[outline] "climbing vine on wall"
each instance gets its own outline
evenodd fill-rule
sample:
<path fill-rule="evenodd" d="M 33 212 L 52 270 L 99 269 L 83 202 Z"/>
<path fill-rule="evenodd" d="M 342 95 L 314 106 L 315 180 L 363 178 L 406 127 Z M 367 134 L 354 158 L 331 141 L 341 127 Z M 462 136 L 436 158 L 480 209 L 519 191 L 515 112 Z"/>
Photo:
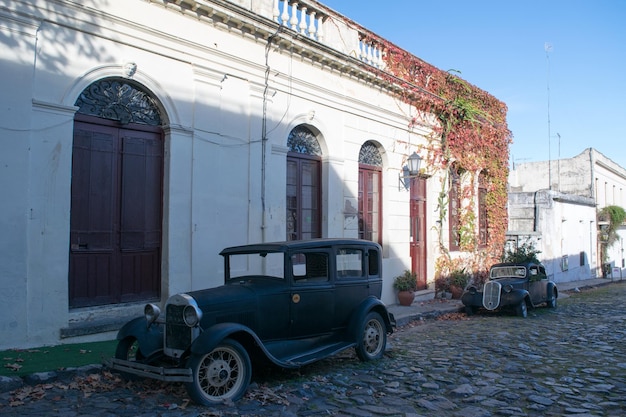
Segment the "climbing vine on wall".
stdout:
<path fill-rule="evenodd" d="M 390 43 L 377 39 L 384 44 L 386 71 L 380 73 L 399 87 L 401 98 L 421 112 L 436 115 L 439 124 L 424 150 L 426 162 L 433 169 L 446 173 L 453 162 L 472 177 L 462 183 L 461 195 L 464 202 L 459 215 L 461 228 L 459 247 L 471 256 L 453 260 L 443 242 L 443 233 L 439 233 L 442 258 L 438 259 L 435 268 L 438 276 L 462 268 L 472 271 L 474 276 L 480 276 L 491 263 L 496 261 L 502 256 L 508 222 L 507 207 L 507 187 L 509 148 L 512 138 L 506 122 L 506 105 L 488 93 L 468 83 L 455 75 L 455 71 L 442 71 Z M 479 247 L 476 223 L 476 180 L 480 172 L 484 177 L 487 188 L 486 203 L 488 238 L 486 247 Z M 447 215 L 448 176 L 444 174 L 439 199 L 439 220 L 444 220 Z M 418 119 L 413 119 L 410 123 L 417 123 Z"/>

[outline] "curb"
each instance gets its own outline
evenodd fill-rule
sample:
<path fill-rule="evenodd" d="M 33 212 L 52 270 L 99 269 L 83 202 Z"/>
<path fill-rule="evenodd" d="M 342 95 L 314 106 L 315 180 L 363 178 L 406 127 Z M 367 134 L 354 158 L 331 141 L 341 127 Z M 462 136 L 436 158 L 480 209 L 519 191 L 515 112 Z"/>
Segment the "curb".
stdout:
<path fill-rule="evenodd" d="M 443 315 L 453 313 L 458 313 L 463 311 L 463 307 L 452 307 L 448 309 L 434 310 L 420 313 L 410 314 L 396 319 L 396 326 L 401 327 L 405 326 L 414 321 L 423 321 L 429 319 L 435 319 Z"/>

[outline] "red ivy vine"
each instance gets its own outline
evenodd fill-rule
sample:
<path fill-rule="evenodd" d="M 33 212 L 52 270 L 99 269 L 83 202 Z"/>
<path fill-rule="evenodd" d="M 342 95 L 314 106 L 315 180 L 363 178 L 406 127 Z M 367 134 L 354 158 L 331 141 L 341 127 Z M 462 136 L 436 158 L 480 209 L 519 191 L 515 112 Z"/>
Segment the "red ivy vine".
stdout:
<path fill-rule="evenodd" d="M 502 254 L 508 222 L 507 205 L 507 187 L 509 148 L 512 138 L 506 122 L 507 108 L 505 104 L 486 92 L 466 82 L 449 71 L 442 71 L 405 51 L 381 39 L 376 40 L 383 45 L 386 68 L 380 75 L 399 87 L 398 91 L 402 99 L 422 112 L 435 114 L 440 124 L 426 149 L 426 160 L 433 169 L 447 170 L 453 162 L 462 170 L 484 175 L 487 192 L 486 206 L 488 229 L 488 240 L 486 248 L 476 246 L 477 238 L 467 240 L 461 247 L 463 251 L 473 253 L 473 259 L 466 259 L 463 266 L 455 264 L 459 260 L 452 260 L 448 251 L 443 248 L 444 258 L 437 260 L 436 270 L 439 274 L 470 267 L 474 276 L 480 276 L 490 264 L 499 260 Z M 475 204 L 471 203 L 460 216 L 472 217 Z M 472 178 L 468 201 L 476 201 Z"/>

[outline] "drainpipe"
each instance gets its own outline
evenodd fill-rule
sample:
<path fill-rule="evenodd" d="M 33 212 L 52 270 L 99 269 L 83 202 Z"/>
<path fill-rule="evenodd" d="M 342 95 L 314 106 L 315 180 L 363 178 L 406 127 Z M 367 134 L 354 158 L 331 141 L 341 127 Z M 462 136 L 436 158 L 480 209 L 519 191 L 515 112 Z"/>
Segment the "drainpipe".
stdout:
<path fill-rule="evenodd" d="M 283 26 L 279 25 L 275 33 L 268 37 L 265 49 L 265 63 L 264 86 L 262 104 L 262 123 L 261 146 L 261 204 L 262 208 L 261 231 L 261 241 L 266 243 L 266 227 L 267 229 L 266 214 L 266 154 L 268 137 L 267 136 L 267 109 L 269 89 L 269 78 L 270 74 L 269 55 L 273 40 L 277 37 Z"/>
<path fill-rule="evenodd" d="M 533 232 L 537 232 L 538 230 L 538 226 L 539 208 L 537 203 L 537 199 L 538 193 L 542 190 L 536 190 L 534 194 L 534 202 L 533 200 L 534 206 Z"/>

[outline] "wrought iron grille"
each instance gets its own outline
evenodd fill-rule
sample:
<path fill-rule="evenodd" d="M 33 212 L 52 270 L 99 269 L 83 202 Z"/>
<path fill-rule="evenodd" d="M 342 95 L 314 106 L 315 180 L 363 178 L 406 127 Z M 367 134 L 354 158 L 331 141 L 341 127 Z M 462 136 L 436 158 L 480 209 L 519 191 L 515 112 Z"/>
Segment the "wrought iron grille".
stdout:
<path fill-rule="evenodd" d="M 366 141 L 361 147 L 359 155 L 359 163 L 378 167 L 382 167 L 382 158 L 380 152 L 378 148 L 375 144 L 370 141 Z"/>
<path fill-rule="evenodd" d="M 318 156 L 322 156 L 321 148 L 317 139 L 311 130 L 304 126 L 297 126 L 289 133 L 287 144 L 289 151 L 304 154 Z"/>
<path fill-rule="evenodd" d="M 89 115 L 112 120 L 116 120 L 123 124 L 134 123 L 156 126 L 161 125 L 160 113 L 155 99 L 124 79 L 103 79 L 90 84 L 81 94 L 74 105 L 79 107 L 78 113 Z"/>

